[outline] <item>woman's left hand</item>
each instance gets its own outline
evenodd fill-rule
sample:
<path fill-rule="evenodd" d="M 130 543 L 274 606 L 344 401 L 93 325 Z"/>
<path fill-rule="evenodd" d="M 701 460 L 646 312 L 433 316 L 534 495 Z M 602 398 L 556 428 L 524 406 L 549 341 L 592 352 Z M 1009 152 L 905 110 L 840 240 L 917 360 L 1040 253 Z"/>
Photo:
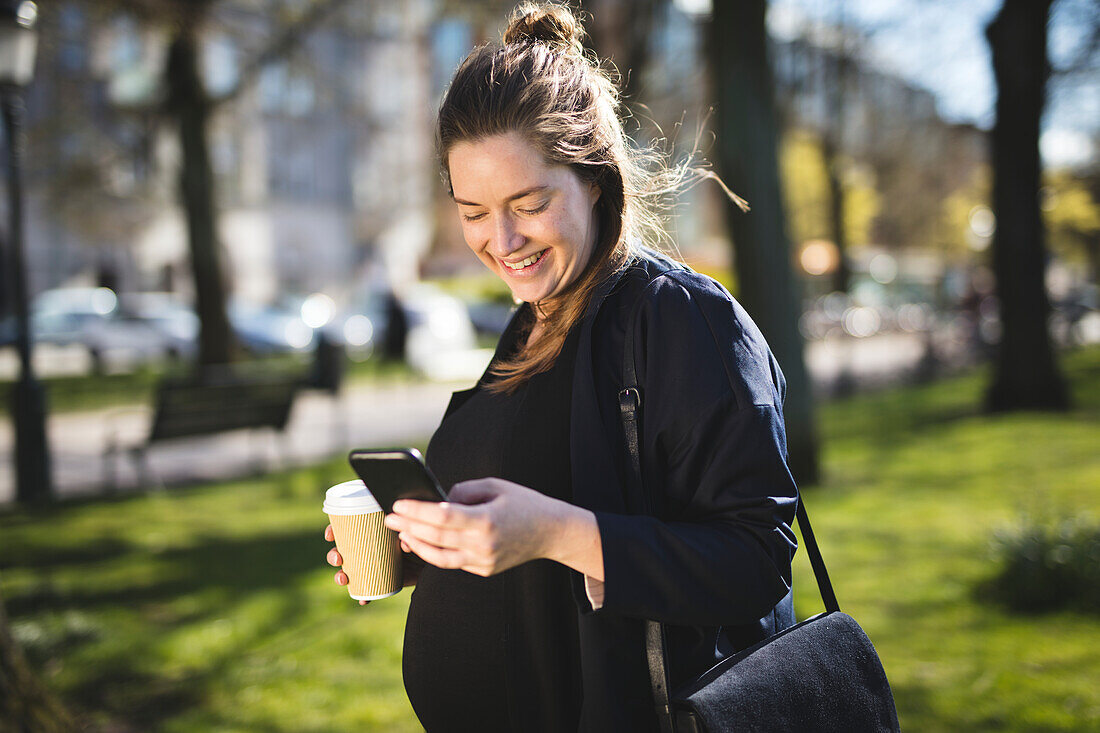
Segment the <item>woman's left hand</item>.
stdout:
<path fill-rule="evenodd" d="M 518 484 L 497 478 L 485 478 L 459 483 L 451 488 L 446 502 L 400 500 L 394 503 L 394 512 L 385 517 L 386 526 L 399 532 L 401 540 L 415 553 L 427 562 L 440 568 L 459 569 L 487 577 L 534 559 L 547 557 L 556 560 L 556 549 L 571 516 L 581 509 Z"/>

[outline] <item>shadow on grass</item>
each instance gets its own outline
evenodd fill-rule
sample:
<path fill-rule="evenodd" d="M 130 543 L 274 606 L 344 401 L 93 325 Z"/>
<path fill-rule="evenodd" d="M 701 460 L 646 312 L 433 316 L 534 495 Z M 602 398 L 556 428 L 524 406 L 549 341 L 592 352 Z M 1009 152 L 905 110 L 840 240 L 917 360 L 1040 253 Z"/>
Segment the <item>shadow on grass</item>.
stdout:
<path fill-rule="evenodd" d="M 993 366 L 985 363 L 955 376 L 923 385 L 910 385 L 840 400 L 834 403 L 832 408 L 844 416 L 829 429 L 829 439 L 840 440 L 851 438 L 879 440 L 883 438 L 920 431 L 962 419 L 989 415 L 984 408 L 985 392 L 992 379 Z M 1100 348 L 1091 347 L 1060 353 L 1062 373 L 1071 384 L 1074 398 L 1073 411 L 1090 412 L 1100 408 Z"/>
<path fill-rule="evenodd" d="M 103 713 L 139 731 L 158 730 L 164 721 L 203 706 L 210 694 L 221 687 L 227 677 L 258 644 L 291 627 L 304 611 L 305 600 L 300 594 L 288 593 L 281 599 L 279 611 L 264 623 L 250 624 L 247 633 L 242 633 L 231 643 L 223 643 L 205 657 L 201 667 L 192 667 L 181 674 L 161 675 L 135 669 L 135 661 L 155 657 L 157 638 L 143 638 L 125 649 L 96 660 L 95 671 L 67 692 L 66 696 L 77 708 L 87 712 Z M 213 607 L 207 616 L 223 616 L 234 613 L 234 604 Z M 249 725 L 249 731 L 280 730 L 276 728 Z"/>
<path fill-rule="evenodd" d="M 93 612 L 128 607 L 162 619 L 144 632 L 127 631 L 131 639 L 126 644 L 95 648 L 103 636 L 103 629 L 78 635 L 62 629 L 28 650 L 37 666 L 46 667 L 52 659 L 83 657 L 86 670 L 64 695 L 74 708 L 88 716 L 105 715 L 122 726 L 117 730 L 157 730 L 162 722 L 203 705 L 205 700 L 257 646 L 291 628 L 308 612 L 308 596 L 293 587 L 296 578 L 324 567 L 324 554 L 329 546 L 317 530 L 238 538 L 200 535 L 192 546 L 157 552 L 155 562 L 168 574 L 161 580 L 124 586 L 59 591 L 49 580 L 31 591 L 4 599 L 13 621 L 63 617 L 69 611 Z M 217 619 L 241 617 L 238 608 L 251 602 L 257 593 L 277 589 L 261 619 L 234 625 L 232 635 L 213 644 L 198 664 L 157 674 L 155 660 L 164 656 L 159 644 L 177 629 L 186 630 Z M 116 557 L 144 550 L 127 548 L 121 541 L 103 541 L 100 548 L 100 557 Z M 41 558 L 42 567 L 72 562 L 72 551 L 66 550 Z M 198 603 L 184 603 L 191 609 L 177 614 L 174 603 L 202 595 Z"/>
<path fill-rule="evenodd" d="M 204 696 L 201 686 L 187 680 L 170 679 L 146 673 L 140 673 L 119 665 L 112 664 L 99 667 L 97 674 L 69 691 L 65 699 L 80 710 L 108 713 L 113 718 L 126 723 L 126 730 L 141 731 L 154 729 L 155 724 L 201 704 Z"/>
<path fill-rule="evenodd" d="M 171 575 L 153 583 L 96 589 L 86 589 L 59 591 L 49 583 L 29 592 L 6 599 L 7 610 L 13 617 L 71 608 L 90 610 L 105 606 L 133 605 L 169 601 L 197 592 L 218 589 L 230 591 L 230 595 L 245 595 L 256 591 L 287 586 L 296 576 L 315 571 L 324 565 L 324 556 L 331 545 L 324 540 L 320 532 L 311 530 L 246 538 L 228 538 L 217 536 L 200 536 L 194 545 L 157 552 L 153 557 Z M 77 550 L 65 549 L 51 556 L 44 551 L 37 567 L 45 568 L 71 562 L 71 556 L 80 556 Z M 111 541 L 103 541 L 103 551 L 117 557 L 128 551 L 125 542 L 121 550 Z"/>
<path fill-rule="evenodd" d="M 927 398 L 923 397 L 924 392 L 894 392 L 871 398 L 858 398 L 850 404 L 838 405 L 837 411 L 844 416 L 829 427 L 829 439 L 835 441 L 856 440 L 880 447 L 895 445 L 910 437 L 968 419 L 982 417 L 984 413 L 980 403 L 960 402 L 933 395 L 934 387 L 929 387 Z"/>
<path fill-rule="evenodd" d="M 120 557 L 134 549 L 130 543 L 116 538 L 108 538 L 72 547 L 60 547 L 45 545 L 22 544 L 7 549 L 4 556 L 0 561 L 0 571 L 15 568 L 44 570 L 55 566 L 75 566 L 91 564 Z"/>
<path fill-rule="evenodd" d="M 933 708 L 934 696 L 930 690 L 924 685 L 912 683 L 908 684 L 898 684 L 891 680 L 891 688 L 899 718 L 899 722 L 902 730 L 911 730 L 919 722 L 926 722 Z"/>
<path fill-rule="evenodd" d="M 992 377 L 991 366 L 983 365 L 959 376 L 921 386 L 894 388 L 879 393 L 857 396 L 832 403 L 825 412 L 823 433 L 828 435 L 829 443 L 843 450 L 852 445 L 870 448 L 871 459 L 862 467 L 870 475 L 889 467 L 899 451 L 924 436 L 966 421 L 1001 418 L 985 412 L 983 403 L 985 390 Z M 1095 420 L 1100 412 L 1100 347 L 1062 354 L 1062 369 L 1073 390 L 1073 404 L 1070 412 L 1050 412 L 1070 419 Z"/>

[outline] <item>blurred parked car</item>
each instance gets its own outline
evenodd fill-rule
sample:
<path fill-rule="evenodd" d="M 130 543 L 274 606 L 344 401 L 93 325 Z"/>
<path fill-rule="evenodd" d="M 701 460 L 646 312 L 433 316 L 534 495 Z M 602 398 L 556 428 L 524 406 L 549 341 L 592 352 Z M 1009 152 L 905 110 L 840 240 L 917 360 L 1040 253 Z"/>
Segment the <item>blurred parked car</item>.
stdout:
<path fill-rule="evenodd" d="M 316 349 L 322 337 L 327 344 L 342 347 L 349 357 L 357 361 L 365 360 L 373 353 L 375 334 L 374 323 L 368 316 L 347 312 L 340 314 L 334 300 L 325 293 L 316 292 L 308 295 L 284 295 L 277 302 L 276 307 L 289 314 L 293 314 L 312 330 L 311 348 Z"/>
<path fill-rule="evenodd" d="M 482 334 L 499 337 L 505 330 L 516 308 L 513 303 L 493 300 L 482 300 L 468 304 L 470 317 L 477 332 Z"/>
<path fill-rule="evenodd" d="M 374 329 L 372 321 L 364 315 L 348 312 L 338 315 L 336 305 L 332 298 L 322 293 L 313 293 L 308 295 L 284 295 L 271 304 L 262 305 L 235 299 L 231 300 L 228 307 L 230 323 L 241 345 L 252 354 L 302 353 L 315 350 L 322 336 L 328 344 L 342 347 L 352 359 L 363 360 L 370 356 L 373 347 Z"/>
<path fill-rule="evenodd" d="M 889 291 L 874 283 L 865 281 L 854 286 L 851 293 L 833 292 L 820 297 L 805 307 L 799 323 L 803 338 L 816 340 L 833 337 L 847 337 L 864 338 L 887 332 L 922 333 L 933 327 L 936 315 L 933 306 L 925 300 L 924 294 L 914 289 L 896 289 Z"/>
<path fill-rule="evenodd" d="M 309 351 L 315 340 L 314 329 L 305 323 L 299 312 L 278 304 L 261 305 L 231 298 L 227 309 L 230 323 L 242 347 L 251 354 L 266 355 Z"/>
<path fill-rule="evenodd" d="M 14 316 L 0 318 L 0 348 L 15 344 L 16 338 L 16 325 Z"/>
<path fill-rule="evenodd" d="M 179 340 L 164 333 L 152 323 L 137 315 L 125 312 L 120 308 L 118 296 L 109 288 L 64 288 L 45 291 L 34 299 L 31 309 L 31 328 L 36 343 L 64 346 L 78 346 L 86 349 L 95 370 L 127 368 L 156 359 L 181 357 L 186 355 L 183 345 Z"/>
<path fill-rule="evenodd" d="M 194 312 L 184 301 L 174 294 L 165 292 L 133 292 L 120 295 L 120 312 L 124 317 L 145 322 L 158 331 L 170 343 L 170 352 L 179 357 L 193 358 L 197 352 L 197 343 L 200 325 L 199 320 Z"/>
<path fill-rule="evenodd" d="M 406 313 L 408 324 L 407 356 L 410 364 L 418 368 L 426 362 L 450 352 L 457 352 L 476 348 L 476 334 L 465 303 L 456 297 L 449 295 L 430 285 L 422 284 L 408 290 L 401 300 Z"/>

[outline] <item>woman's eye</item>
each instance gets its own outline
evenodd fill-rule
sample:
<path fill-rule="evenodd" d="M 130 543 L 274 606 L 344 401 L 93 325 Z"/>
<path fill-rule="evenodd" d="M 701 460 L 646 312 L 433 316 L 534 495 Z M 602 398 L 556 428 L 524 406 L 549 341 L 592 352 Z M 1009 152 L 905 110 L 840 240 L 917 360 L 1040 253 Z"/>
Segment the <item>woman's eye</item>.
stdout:
<path fill-rule="evenodd" d="M 463 214 L 462 217 L 465 221 L 471 222 L 475 222 L 480 220 L 484 218 L 485 214 L 483 213 L 479 213 L 475 214 Z"/>
<path fill-rule="evenodd" d="M 540 213 L 546 209 L 549 202 L 544 202 L 536 207 L 529 209 L 520 209 L 520 212 L 529 215 L 535 215 Z"/>

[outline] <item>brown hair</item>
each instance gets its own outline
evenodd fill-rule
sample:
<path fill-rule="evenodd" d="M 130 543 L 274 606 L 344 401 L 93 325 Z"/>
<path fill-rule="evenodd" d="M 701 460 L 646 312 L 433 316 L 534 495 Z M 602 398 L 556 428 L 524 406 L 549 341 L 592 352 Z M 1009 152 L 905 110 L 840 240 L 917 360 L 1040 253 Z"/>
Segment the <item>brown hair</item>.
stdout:
<path fill-rule="evenodd" d="M 486 45 L 474 49 L 457 69 L 439 110 L 437 143 L 444 180 L 453 197 L 448 168 L 448 154 L 457 142 L 478 142 L 492 136 L 516 132 L 539 151 L 547 163 L 568 166 L 583 182 L 596 184 L 601 192 L 597 204 L 598 238 L 585 271 L 566 290 L 552 299 L 531 304 L 544 317 L 542 333 L 513 359 L 494 365 L 492 372 L 499 378 L 488 387 L 494 391 L 511 392 L 529 377 L 552 367 L 571 328 L 581 319 L 594 290 L 609 274 L 626 265 L 643 244 L 658 247 L 668 241 L 660 213 L 660 197 L 681 188 L 691 172 L 702 178 L 714 175 L 685 163 L 671 167 L 655 148 L 632 148 L 619 116 L 620 98 L 611 73 L 583 51 L 583 28 L 568 6 L 554 3 L 537 4 L 526 2 L 514 9 L 500 46 Z M 522 325 L 525 332 L 533 327 L 535 318 Z"/>

